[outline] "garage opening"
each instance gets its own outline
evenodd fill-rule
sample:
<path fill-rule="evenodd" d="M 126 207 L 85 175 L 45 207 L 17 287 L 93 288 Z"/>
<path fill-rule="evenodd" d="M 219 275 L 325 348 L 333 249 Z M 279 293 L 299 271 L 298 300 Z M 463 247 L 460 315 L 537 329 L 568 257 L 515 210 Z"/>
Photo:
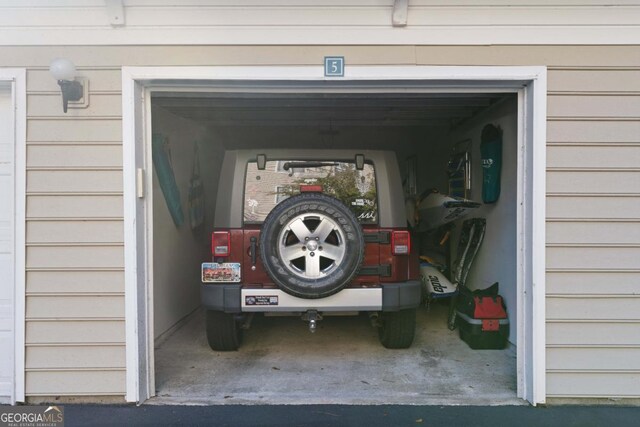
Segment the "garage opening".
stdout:
<path fill-rule="evenodd" d="M 518 101 L 516 93 L 486 92 L 462 93 L 375 94 L 341 93 L 180 92 L 162 91 L 151 95 L 153 176 L 153 305 L 156 403 L 302 403 L 511 404 L 521 402 L 517 397 L 517 229 Z M 433 299 L 418 308 L 415 340 L 408 350 L 390 350 L 382 347 L 368 315 L 324 317 L 313 335 L 299 316 L 254 315 L 238 352 L 213 352 L 206 343 L 204 311 L 200 301 L 201 263 L 212 261 L 211 236 L 218 192 L 231 191 L 218 185 L 225 151 L 251 148 L 257 150 L 306 148 L 380 150 L 394 152 L 407 198 L 423 198 L 436 191 L 444 195 L 455 194 L 482 203 L 483 179 L 481 137 L 484 126 L 492 125 L 501 131 L 503 141 L 500 197 L 444 227 L 419 227 L 409 213 L 408 221 L 413 223 L 412 239 L 420 254 L 451 278 L 464 219 L 485 218 L 487 231 L 465 282 L 470 289 L 485 289 L 498 282 L 511 324 L 506 350 L 473 350 L 459 338 L 459 332 L 448 330 L 449 299 Z M 288 196 L 280 181 L 268 182 L 261 192 L 249 209 L 260 210 L 265 202 L 271 208 Z M 275 179 L 268 173 L 289 175 L 275 158 L 267 163 L 263 181 Z M 205 202 L 194 210 L 193 191 L 197 178 L 202 184 L 197 195 Z M 451 173 L 451 167 L 465 169 L 462 186 Z M 162 186 L 173 175 L 175 195 Z"/>
<path fill-rule="evenodd" d="M 127 292 L 127 400 L 161 403 L 364 403 L 463 404 L 544 402 L 544 164 L 545 70 L 536 68 L 502 67 L 480 69 L 414 67 L 388 70 L 362 66 L 341 82 L 318 79 L 314 67 L 282 69 L 281 81 L 263 77 L 258 70 L 208 67 L 205 73 L 179 69 L 123 69 L 124 145 L 125 199 L 125 277 Z M 234 149 L 291 151 L 299 147 L 359 150 L 384 150 L 393 152 L 403 184 L 400 192 L 423 197 L 436 189 L 442 194 L 452 194 L 451 159 L 467 159 L 465 199 L 479 200 L 483 186 L 480 146 L 485 126 L 494 125 L 503 139 L 500 197 L 478 208 L 466 218 L 481 217 L 488 225 L 466 283 L 470 289 L 482 289 L 498 281 L 510 320 L 509 345 L 505 350 L 472 350 L 446 325 L 450 317 L 446 299 L 418 307 L 415 340 L 408 350 L 389 350 L 381 346 L 367 316 L 325 316 L 314 335 L 308 332 L 307 322 L 295 317 L 255 316 L 238 352 L 213 352 L 207 344 L 197 290 L 201 280 L 200 262 L 212 260 L 211 231 L 217 195 L 234 190 L 223 182 L 222 154 Z M 433 236 L 412 224 L 413 244 L 436 265 L 439 258 L 450 269 L 457 256 L 463 218 L 454 222 L 446 247 L 433 254 Z M 198 169 L 202 186 L 201 224 L 192 229 L 190 219 L 194 211 L 186 208 L 189 190 Z M 157 175 L 156 154 L 161 152 L 178 194 L 168 197 Z M 280 193 L 276 187 L 268 192 L 276 205 Z"/>

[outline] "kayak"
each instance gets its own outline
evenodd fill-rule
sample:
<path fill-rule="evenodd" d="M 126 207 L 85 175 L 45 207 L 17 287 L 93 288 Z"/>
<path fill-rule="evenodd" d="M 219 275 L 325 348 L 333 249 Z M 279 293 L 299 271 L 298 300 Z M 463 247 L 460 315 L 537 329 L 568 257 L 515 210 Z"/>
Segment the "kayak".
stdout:
<path fill-rule="evenodd" d="M 420 265 L 420 275 L 422 284 L 428 300 L 451 297 L 458 293 L 458 289 L 456 285 L 451 283 L 444 275 L 441 271 L 429 263 L 421 262 Z"/>
<path fill-rule="evenodd" d="M 481 206 L 481 203 L 475 202 L 467 199 L 445 195 L 438 192 L 431 192 L 424 197 L 417 206 L 419 221 L 418 231 L 426 231 L 434 229 L 463 217 L 469 214 Z"/>

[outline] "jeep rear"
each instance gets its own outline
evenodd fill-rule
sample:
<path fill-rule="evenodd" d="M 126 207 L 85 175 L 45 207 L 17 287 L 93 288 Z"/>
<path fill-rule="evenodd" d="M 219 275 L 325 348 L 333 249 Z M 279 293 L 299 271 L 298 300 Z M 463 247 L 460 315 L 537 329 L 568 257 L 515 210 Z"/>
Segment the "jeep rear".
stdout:
<path fill-rule="evenodd" d="M 240 345 L 243 328 L 248 327 L 250 316 L 257 312 L 301 315 L 313 331 L 324 315 L 368 312 L 377 327 L 382 344 L 389 348 L 408 348 L 413 340 L 415 325 L 415 310 L 420 302 L 417 255 L 411 249 L 411 238 L 406 226 L 402 188 L 395 156 L 392 152 L 331 150 L 274 150 L 260 151 L 227 151 L 223 164 L 216 210 L 215 227 L 211 237 L 211 262 L 202 264 L 202 300 L 207 312 L 207 337 L 213 350 L 236 350 Z"/>

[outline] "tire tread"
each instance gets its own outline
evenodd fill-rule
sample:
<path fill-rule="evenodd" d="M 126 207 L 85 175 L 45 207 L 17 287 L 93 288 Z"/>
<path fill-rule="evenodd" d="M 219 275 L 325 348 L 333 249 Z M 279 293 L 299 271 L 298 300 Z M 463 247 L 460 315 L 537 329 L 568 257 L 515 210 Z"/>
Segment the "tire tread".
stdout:
<path fill-rule="evenodd" d="M 207 310 L 206 315 L 206 331 L 208 343 L 212 350 L 219 351 L 236 351 L 240 346 L 242 339 L 242 331 L 238 323 L 233 314 L 225 313 L 221 311 Z"/>
<path fill-rule="evenodd" d="M 410 347 L 415 337 L 416 317 L 416 309 L 407 309 L 394 312 L 388 312 L 383 314 L 382 321 L 382 325 L 379 329 L 379 338 L 382 345 L 387 348 L 392 349 L 405 349 Z"/>

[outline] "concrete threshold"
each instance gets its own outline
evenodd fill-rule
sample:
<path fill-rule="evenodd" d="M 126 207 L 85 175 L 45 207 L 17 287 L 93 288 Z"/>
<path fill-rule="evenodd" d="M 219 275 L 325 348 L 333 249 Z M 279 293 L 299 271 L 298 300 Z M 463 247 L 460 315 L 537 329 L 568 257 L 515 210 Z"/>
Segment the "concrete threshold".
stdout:
<path fill-rule="evenodd" d="M 387 350 L 379 344 L 377 333 L 365 315 L 354 317 L 327 317 L 321 321 L 315 334 L 309 332 L 306 323 L 295 317 L 265 317 L 257 315 L 250 330 L 246 331 L 241 349 L 236 352 L 213 352 L 207 344 L 204 329 L 204 314 L 201 309 L 155 349 L 156 396 L 145 403 L 157 405 L 282 404 L 286 405 L 319 404 L 378 405 L 389 404 L 418 405 L 524 405 L 528 403 L 516 397 L 516 354 L 514 348 L 503 350 L 471 350 L 458 336 L 458 331 L 449 331 L 446 326 L 447 306 L 435 304 L 428 310 L 419 308 L 416 338 L 411 348 L 406 350 Z"/>

